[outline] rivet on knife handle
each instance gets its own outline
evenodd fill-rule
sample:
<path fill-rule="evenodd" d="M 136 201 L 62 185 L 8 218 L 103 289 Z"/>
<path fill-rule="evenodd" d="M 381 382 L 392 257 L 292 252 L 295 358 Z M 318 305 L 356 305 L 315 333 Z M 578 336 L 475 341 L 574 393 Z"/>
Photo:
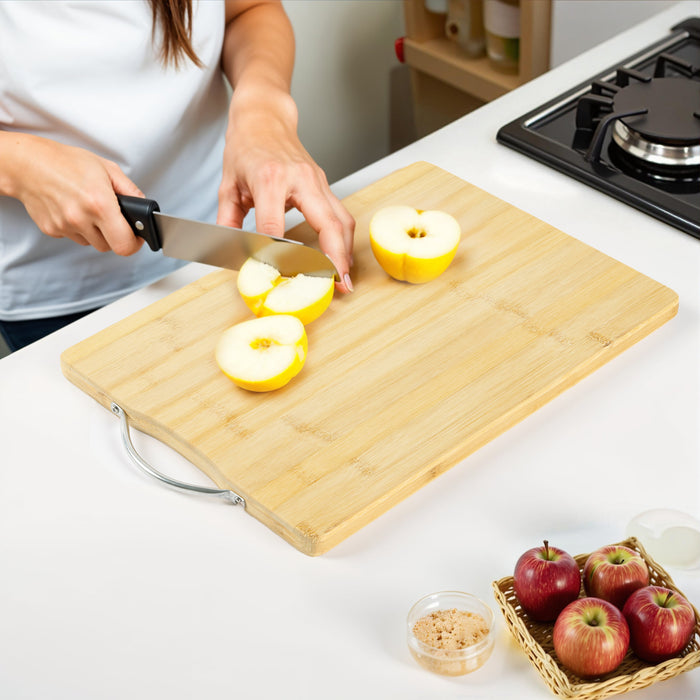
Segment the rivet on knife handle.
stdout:
<path fill-rule="evenodd" d="M 150 199 L 118 194 L 117 197 L 123 216 L 127 221 L 135 235 L 143 238 L 152 250 L 156 251 L 161 249 L 162 244 L 153 213 L 160 210 L 158 203 L 154 200 Z"/>
<path fill-rule="evenodd" d="M 235 505 L 245 505 L 244 499 L 231 490 L 209 488 L 186 483 L 166 476 L 154 468 L 139 455 L 134 446 L 130 436 L 128 418 L 123 409 L 117 403 L 111 403 L 111 411 L 120 418 L 120 430 L 123 444 L 132 462 L 145 473 L 176 489 L 219 497 L 229 501 Z"/>

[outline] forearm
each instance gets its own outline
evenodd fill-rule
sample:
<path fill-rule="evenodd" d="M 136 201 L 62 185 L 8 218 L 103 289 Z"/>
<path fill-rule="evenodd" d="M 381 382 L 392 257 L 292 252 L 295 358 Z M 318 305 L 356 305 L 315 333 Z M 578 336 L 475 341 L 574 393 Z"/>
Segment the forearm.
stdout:
<path fill-rule="evenodd" d="M 27 147 L 31 145 L 31 140 L 39 138 L 28 134 L 8 131 L 0 129 L 0 196 L 18 197 L 21 188 L 20 181 L 20 174 L 26 170 L 22 164 L 26 157 Z"/>
<path fill-rule="evenodd" d="M 289 93 L 291 84 L 295 47 L 292 27 L 281 3 L 277 1 L 267 2 L 227 0 L 227 20 L 221 62 L 223 71 L 234 89 L 275 89 Z"/>

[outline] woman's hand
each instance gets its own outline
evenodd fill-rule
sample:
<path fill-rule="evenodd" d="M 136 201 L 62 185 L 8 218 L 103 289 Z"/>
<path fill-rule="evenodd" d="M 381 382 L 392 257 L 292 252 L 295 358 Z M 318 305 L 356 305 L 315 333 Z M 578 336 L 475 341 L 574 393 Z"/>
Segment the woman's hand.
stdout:
<path fill-rule="evenodd" d="M 226 0 L 226 28 L 220 64 L 234 89 L 230 108 L 219 200 L 218 223 L 240 227 L 246 212 L 255 207 L 256 227 L 260 232 L 278 236 L 284 236 L 284 212 L 295 206 L 318 233 L 320 247 L 332 260 L 341 276 L 336 288 L 344 292 L 352 291 L 350 272 L 355 221 L 331 191 L 324 173 L 300 143 L 297 133 L 298 113 L 290 92 L 294 55 L 294 37 L 291 25 L 281 3 L 267 0 Z"/>
<path fill-rule="evenodd" d="M 100 157 L 84 149 L 65 145 L 45 138 L 20 133 L 0 132 L 0 152 L 3 156 L 3 170 L 0 185 L 0 192 L 19 199 L 24 205 L 29 215 L 44 234 L 54 238 L 67 238 L 83 246 L 90 245 L 102 252 L 111 250 L 118 255 L 132 255 L 142 246 L 144 240 L 135 236 L 121 213 L 115 193 L 144 196 L 138 188 L 122 171 L 116 163 Z"/>
<path fill-rule="evenodd" d="M 303 147 L 296 134 L 297 117 L 295 104 L 287 92 L 266 90 L 256 92 L 234 92 L 230 110 L 219 199 L 218 223 L 238 227 L 249 210 L 255 206 L 256 230 L 269 235 L 284 236 L 284 212 L 295 206 L 319 235 L 319 246 L 333 261 L 340 274 L 338 288 L 342 291 L 353 291 L 349 275 L 355 221 L 331 191 L 324 173 Z"/>

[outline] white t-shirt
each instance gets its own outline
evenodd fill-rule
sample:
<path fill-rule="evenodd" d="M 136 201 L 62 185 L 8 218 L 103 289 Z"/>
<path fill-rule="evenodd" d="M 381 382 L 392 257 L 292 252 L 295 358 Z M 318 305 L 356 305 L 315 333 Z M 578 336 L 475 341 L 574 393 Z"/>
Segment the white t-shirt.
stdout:
<path fill-rule="evenodd" d="M 163 212 L 203 221 L 215 221 L 228 105 L 227 85 L 219 67 L 225 20 L 224 1 L 194 0 L 193 46 L 204 67 L 200 69 L 186 58 L 178 70 L 159 61 L 160 31 L 152 42 L 152 14 L 148 0 L 48 0 L 44 1 L 4 0 L 0 3 L 0 129 L 31 133 L 83 148 L 115 161 L 149 198 L 155 199 Z M 67 314 L 102 306 L 169 273 L 181 264 L 143 246 L 137 255 L 122 257 L 79 245 L 67 239 L 53 239 L 41 233 L 18 200 L 0 196 L 0 320 L 32 319 Z"/>

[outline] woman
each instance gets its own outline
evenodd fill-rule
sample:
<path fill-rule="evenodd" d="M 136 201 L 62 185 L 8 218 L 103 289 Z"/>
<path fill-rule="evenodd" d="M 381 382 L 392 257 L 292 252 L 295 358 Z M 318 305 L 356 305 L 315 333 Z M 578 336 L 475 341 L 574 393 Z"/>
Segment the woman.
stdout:
<path fill-rule="evenodd" d="M 115 194 L 147 196 L 158 201 L 163 211 L 184 217 L 238 227 L 254 205 L 257 231 L 283 236 L 285 210 L 296 206 L 318 233 L 320 246 L 332 259 L 341 275 L 338 290 L 353 291 L 349 274 L 354 221 L 328 187 L 325 176 L 300 143 L 296 132 L 297 110 L 289 92 L 295 50 L 293 32 L 280 2 L 248 0 L 100 0 L 28 2 L 9 0 L 0 2 L 0 330 L 12 351 L 172 271 L 180 263 L 152 253 L 131 231 L 120 212 Z"/>

